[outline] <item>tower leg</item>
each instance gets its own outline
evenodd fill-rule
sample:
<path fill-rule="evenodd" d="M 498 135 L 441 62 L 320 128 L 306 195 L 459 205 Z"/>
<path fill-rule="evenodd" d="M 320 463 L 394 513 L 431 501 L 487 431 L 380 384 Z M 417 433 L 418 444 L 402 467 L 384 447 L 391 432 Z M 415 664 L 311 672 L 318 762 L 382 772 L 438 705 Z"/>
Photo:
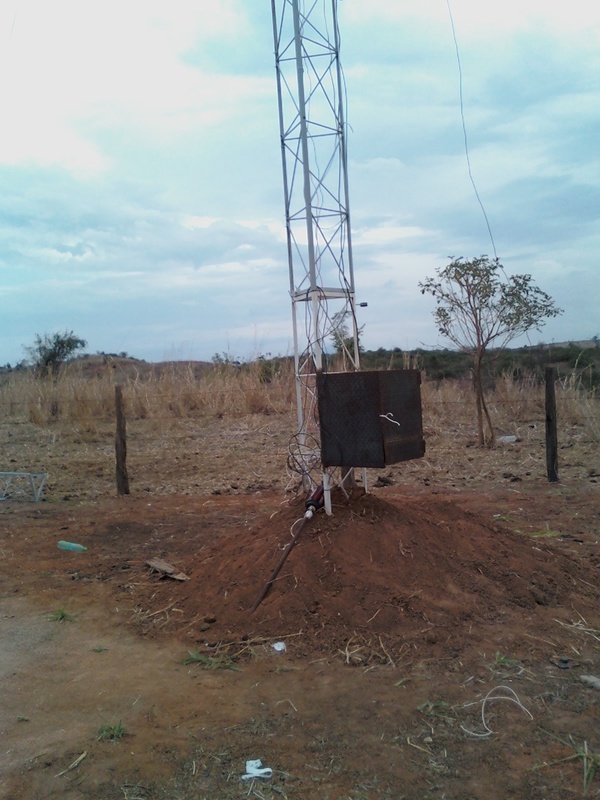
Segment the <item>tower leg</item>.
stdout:
<path fill-rule="evenodd" d="M 330 476 L 326 471 L 323 475 L 324 505 L 325 511 L 328 516 L 332 515 L 331 490 Z"/>

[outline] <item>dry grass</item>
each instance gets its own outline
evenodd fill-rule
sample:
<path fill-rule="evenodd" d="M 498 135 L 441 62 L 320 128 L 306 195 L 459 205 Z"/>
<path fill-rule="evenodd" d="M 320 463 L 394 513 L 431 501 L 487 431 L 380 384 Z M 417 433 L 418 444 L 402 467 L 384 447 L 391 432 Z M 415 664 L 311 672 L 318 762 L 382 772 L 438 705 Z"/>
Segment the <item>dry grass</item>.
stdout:
<path fill-rule="evenodd" d="M 8 376 L 0 387 L 0 413 L 3 418 L 27 419 L 36 426 L 45 426 L 61 421 L 92 424 L 112 419 L 114 412 L 114 388 L 116 381 L 122 386 L 128 419 L 200 418 L 204 416 L 239 417 L 255 414 L 284 414 L 290 411 L 295 401 L 292 367 L 285 362 L 276 370 L 267 370 L 261 361 L 241 366 L 223 365 L 207 371 L 200 379 L 189 364 L 173 365 L 160 372 L 149 372 L 143 377 L 130 377 L 107 369 L 99 376 L 89 377 L 74 369 L 65 371 L 58 381 L 36 379 L 32 373 L 15 373 Z"/>
<path fill-rule="evenodd" d="M 562 418 L 569 419 L 575 424 L 581 427 L 583 435 L 596 443 L 600 442 L 600 399 L 597 393 L 585 388 L 581 381 L 581 377 L 573 374 L 559 382 L 557 389 L 557 405 L 558 413 Z"/>
<path fill-rule="evenodd" d="M 115 378 L 123 387 L 128 433 L 128 467 L 135 491 L 193 494 L 245 492 L 267 487 L 282 490 L 298 484 L 295 476 L 285 471 L 289 442 L 296 430 L 295 391 L 291 364 L 284 360 L 275 371 L 259 361 L 241 368 L 226 363 L 199 375 L 186 363 L 129 377 L 112 369 L 89 377 L 75 371 L 67 372 L 57 382 L 36 380 L 28 373 L 12 373 L 0 385 L 0 469 L 48 473 L 47 496 L 91 498 L 114 492 Z M 424 431 L 427 445 L 426 458 L 397 465 L 387 471 L 394 481 L 457 486 L 499 485 L 514 480 L 532 481 L 545 478 L 544 432 L 545 428 L 544 387 L 531 380 L 517 383 L 507 378 L 498 381 L 488 398 L 497 433 L 517 436 L 520 444 L 483 451 L 476 448 L 476 424 L 470 382 L 424 382 L 422 386 Z M 600 469 L 596 459 L 600 437 L 600 399 L 573 380 L 557 384 L 561 478 L 592 479 Z M 369 486 L 377 479 L 379 472 L 369 471 Z"/>
<path fill-rule="evenodd" d="M 127 417 L 131 420 L 157 420 L 163 425 L 168 420 L 196 420 L 208 417 L 239 419 L 254 415 L 293 415 L 296 406 L 292 362 L 283 361 L 274 368 L 259 360 L 240 367 L 228 364 L 217 366 L 198 377 L 190 364 L 172 364 L 165 370 L 131 377 L 108 370 L 91 378 L 74 369 L 65 372 L 58 381 L 37 379 L 30 373 L 9 374 L 0 385 L 0 420 L 7 423 L 11 420 L 27 421 L 41 428 L 63 423 L 88 432 L 100 423 L 112 421 L 114 414 L 114 388 L 116 381 L 122 385 Z M 488 403 L 498 433 L 521 436 L 525 426 L 540 424 L 544 419 L 544 387 L 533 377 L 516 381 L 505 375 L 488 394 Z M 445 381 L 438 383 L 424 381 L 422 391 L 425 424 L 430 436 L 450 431 L 474 432 L 474 409 L 469 381 Z M 596 393 L 584 388 L 576 377 L 572 376 L 557 383 L 557 405 L 561 426 L 576 428 L 579 436 L 591 442 L 600 442 L 600 400 Z"/>
<path fill-rule="evenodd" d="M 488 405 L 498 434 L 510 434 L 522 437 L 527 426 L 545 424 L 545 388 L 533 377 L 515 381 L 510 376 L 504 376 L 497 381 L 494 389 L 487 394 Z M 433 423 L 435 428 L 454 429 L 464 427 L 472 429 L 475 436 L 475 411 L 469 382 L 445 381 L 438 384 L 424 383 L 422 390 L 424 411 L 424 417 Z M 573 378 L 558 382 L 556 389 L 557 413 L 562 429 L 578 429 L 578 435 L 589 442 L 600 443 L 600 399 L 596 393 L 584 388 Z"/>

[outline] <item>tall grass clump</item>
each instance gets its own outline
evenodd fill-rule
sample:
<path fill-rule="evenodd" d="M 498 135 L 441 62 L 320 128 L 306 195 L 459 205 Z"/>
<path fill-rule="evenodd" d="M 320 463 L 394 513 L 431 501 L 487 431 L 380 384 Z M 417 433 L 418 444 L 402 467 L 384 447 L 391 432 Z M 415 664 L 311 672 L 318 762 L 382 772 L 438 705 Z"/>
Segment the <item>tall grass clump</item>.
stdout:
<path fill-rule="evenodd" d="M 265 376 L 265 367 L 259 360 L 238 366 L 233 364 L 216 365 L 198 377 L 191 366 L 174 364 L 159 372 L 154 372 L 123 384 L 124 395 L 129 412 L 134 418 L 180 419 L 206 416 L 239 417 L 251 414 L 283 414 L 289 412 L 293 402 L 293 365 L 283 364 L 281 368 Z"/>
<path fill-rule="evenodd" d="M 545 414 L 544 403 L 544 389 L 538 376 L 534 373 L 524 373 L 516 380 L 510 373 L 504 373 L 495 380 L 495 385 L 491 396 L 495 412 L 500 416 L 515 423 L 528 422 L 539 418 Z"/>
<path fill-rule="evenodd" d="M 471 386 L 469 382 L 465 382 L 453 380 L 443 380 L 441 381 L 423 381 L 421 388 L 424 426 L 428 435 L 442 435 L 447 432 L 471 428 L 475 421 Z"/>
<path fill-rule="evenodd" d="M 4 412 L 11 417 L 25 419 L 36 425 L 43 426 L 65 420 L 79 422 L 105 419 L 114 412 L 114 387 L 109 375 L 98 379 L 86 378 L 76 374 L 66 372 L 57 379 L 50 377 L 38 378 L 30 371 L 16 373 L 4 382 L 0 390 L 0 400 Z"/>
<path fill-rule="evenodd" d="M 90 375 L 76 369 L 66 370 L 56 378 L 38 378 L 30 371 L 16 372 L 5 378 L 0 386 L 0 412 L 5 418 L 22 419 L 40 427 L 66 422 L 90 425 L 111 420 L 114 416 L 116 381 L 122 386 L 127 416 L 131 419 L 173 420 L 206 416 L 237 417 L 253 414 L 287 414 L 293 407 L 295 396 L 292 360 L 282 359 L 267 362 L 261 359 L 241 365 L 227 364 L 210 367 L 198 375 L 191 364 L 177 363 L 128 375 L 109 369 Z"/>
<path fill-rule="evenodd" d="M 295 406 L 294 361 L 285 358 L 265 360 L 260 358 L 244 364 L 225 363 L 205 366 L 201 373 L 192 363 L 178 362 L 150 367 L 128 374 L 109 368 L 88 374 L 76 369 L 67 369 L 57 378 L 37 379 L 31 371 L 20 371 L 3 376 L 0 386 L 0 413 L 5 421 L 22 420 L 43 427 L 66 423 L 92 431 L 97 424 L 114 420 L 115 382 L 119 382 L 122 387 L 127 417 L 131 420 L 150 420 L 159 425 L 172 421 L 208 417 L 237 418 L 249 415 L 294 415 Z M 427 436 L 449 433 L 471 438 L 477 430 L 472 385 L 468 379 L 434 381 L 425 379 L 422 384 L 423 416 Z M 499 432 L 514 433 L 524 424 L 543 424 L 545 419 L 543 378 L 533 372 L 516 377 L 508 373 L 494 379 L 487 396 L 495 427 Z M 557 380 L 556 391 L 559 426 L 577 426 L 582 436 L 592 442 L 600 442 L 600 398 L 597 391 L 586 387 L 577 373 Z"/>
<path fill-rule="evenodd" d="M 557 382 L 556 391 L 557 413 L 559 420 L 567 420 L 572 424 L 582 428 L 586 437 L 593 442 L 600 443 L 600 394 L 596 388 L 587 389 L 581 376 L 574 372 L 572 374 L 561 379 Z"/>
<path fill-rule="evenodd" d="M 497 432 L 518 434 L 523 425 L 545 425 L 545 388 L 542 376 L 532 372 L 515 379 L 508 373 L 496 378 L 492 387 L 487 391 L 487 402 Z M 439 381 L 424 381 L 422 385 L 423 415 L 426 431 L 431 435 L 455 432 L 466 436 L 474 435 L 476 426 L 475 409 L 472 386 L 468 380 L 443 380 Z M 556 382 L 557 411 L 559 428 L 576 426 L 580 428 L 582 436 L 590 442 L 600 442 L 600 396 L 596 390 L 587 388 L 574 373 Z"/>

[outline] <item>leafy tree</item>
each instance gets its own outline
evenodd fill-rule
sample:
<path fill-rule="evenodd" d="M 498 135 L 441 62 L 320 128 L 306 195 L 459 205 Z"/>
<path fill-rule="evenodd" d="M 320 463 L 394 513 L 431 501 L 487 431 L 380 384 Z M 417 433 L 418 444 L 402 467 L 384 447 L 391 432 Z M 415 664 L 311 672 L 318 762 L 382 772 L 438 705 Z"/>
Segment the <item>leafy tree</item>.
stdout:
<path fill-rule="evenodd" d="M 216 352 L 212 357 L 211 361 L 216 367 L 220 367 L 224 366 L 229 367 L 239 367 L 242 363 L 242 359 L 235 356 L 228 352 L 223 351 L 222 353 Z"/>
<path fill-rule="evenodd" d="M 438 304 L 433 314 L 439 331 L 461 350 L 471 354 L 478 429 L 478 441 L 480 446 L 487 444 L 493 446 L 495 438 L 489 411 L 485 401 L 482 379 L 482 368 L 486 351 L 493 342 L 496 350 L 502 350 L 515 338 L 533 329 L 540 330 L 546 319 L 562 313 L 547 294 L 534 285 L 530 275 L 507 276 L 499 260 L 483 256 L 467 261 L 463 258 L 453 259 L 449 265 L 437 270 L 437 276 L 419 283 L 422 294 L 431 294 Z M 484 419 L 487 426 L 487 438 L 484 430 Z"/>
<path fill-rule="evenodd" d="M 73 331 L 66 331 L 50 334 L 36 335 L 34 345 L 24 348 L 29 357 L 29 361 L 34 367 L 37 376 L 42 378 L 50 375 L 57 379 L 60 370 L 65 361 L 78 351 L 86 347 L 87 342 L 75 335 Z"/>
<path fill-rule="evenodd" d="M 346 359 L 349 359 L 351 363 L 355 363 L 355 347 L 354 336 L 349 327 L 346 321 L 349 315 L 349 311 L 343 310 L 333 315 L 332 324 L 331 342 L 334 348 L 336 355 L 341 357 L 344 368 L 346 367 Z M 357 330 L 358 350 L 359 354 L 363 352 L 363 347 L 360 340 L 364 327 L 364 325 Z"/>

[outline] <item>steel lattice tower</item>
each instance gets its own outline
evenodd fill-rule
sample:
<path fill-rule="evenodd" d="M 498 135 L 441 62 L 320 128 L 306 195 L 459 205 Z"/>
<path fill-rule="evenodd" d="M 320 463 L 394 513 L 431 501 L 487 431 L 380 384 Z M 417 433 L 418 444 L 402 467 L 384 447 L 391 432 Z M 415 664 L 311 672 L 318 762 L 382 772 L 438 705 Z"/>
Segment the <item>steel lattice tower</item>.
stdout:
<path fill-rule="evenodd" d="M 272 8 L 283 176 L 290 292 L 291 298 L 299 433 L 290 449 L 290 464 L 301 476 L 306 490 L 321 482 L 319 435 L 315 375 L 326 368 L 324 353 L 327 340 L 335 337 L 342 347 L 343 369 L 358 370 L 359 354 L 348 193 L 345 108 L 345 90 L 339 55 L 340 42 L 336 0 L 272 0 Z M 330 512 L 329 487 L 334 475 L 323 473 L 322 477 Z"/>

